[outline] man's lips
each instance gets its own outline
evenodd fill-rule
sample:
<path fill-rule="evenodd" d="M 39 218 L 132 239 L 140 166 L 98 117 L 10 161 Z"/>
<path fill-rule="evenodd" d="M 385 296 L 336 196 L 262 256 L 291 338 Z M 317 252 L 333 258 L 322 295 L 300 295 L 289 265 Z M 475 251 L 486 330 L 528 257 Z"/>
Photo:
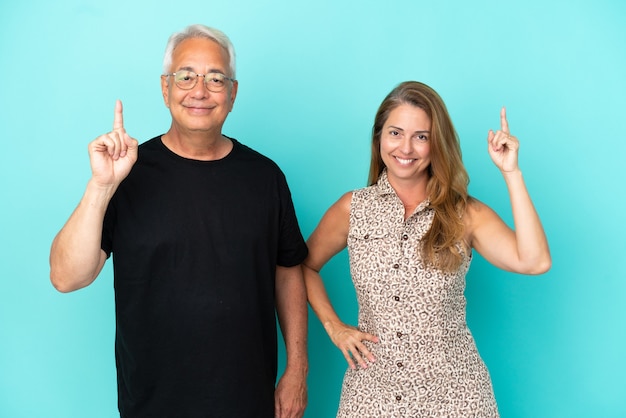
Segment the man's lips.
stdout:
<path fill-rule="evenodd" d="M 183 107 L 192 113 L 203 114 L 209 113 L 210 111 L 214 109 L 214 107 L 203 106 L 187 105 L 183 104 Z"/>

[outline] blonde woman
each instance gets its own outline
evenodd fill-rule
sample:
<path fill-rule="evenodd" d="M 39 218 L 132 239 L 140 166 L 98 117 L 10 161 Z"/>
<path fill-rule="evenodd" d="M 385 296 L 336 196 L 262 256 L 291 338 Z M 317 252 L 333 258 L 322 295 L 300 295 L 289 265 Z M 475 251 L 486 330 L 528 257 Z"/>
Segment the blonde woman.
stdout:
<path fill-rule="evenodd" d="M 338 417 L 499 417 L 489 374 L 466 323 L 465 279 L 474 249 L 493 265 L 505 270 L 525 274 L 542 274 L 551 267 L 551 259 L 545 234 L 527 190 L 518 163 L 518 140 L 510 134 L 505 109 L 501 110 L 501 129 L 488 132 L 488 153 L 503 175 L 509 191 L 515 226 L 514 231 L 487 205 L 467 194 L 468 176 L 462 162 L 458 138 L 444 103 L 432 88 L 420 82 L 404 82 L 397 86 L 383 101 L 376 114 L 372 135 L 372 153 L 368 187 L 346 193 L 326 213 L 308 240 L 309 254 L 303 265 L 309 302 L 335 345 L 341 350 L 349 365 L 344 378 Z M 358 327 L 347 325 L 337 315 L 328 297 L 319 273 L 326 262 L 347 246 L 349 252 L 351 273 L 357 294 L 359 308 Z"/>

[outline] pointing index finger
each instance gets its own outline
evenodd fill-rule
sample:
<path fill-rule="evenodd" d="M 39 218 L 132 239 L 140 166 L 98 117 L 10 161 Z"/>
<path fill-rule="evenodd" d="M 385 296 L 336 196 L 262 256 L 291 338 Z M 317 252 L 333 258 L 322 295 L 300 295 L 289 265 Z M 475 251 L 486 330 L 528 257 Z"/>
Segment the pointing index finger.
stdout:
<path fill-rule="evenodd" d="M 115 109 L 114 115 L 113 130 L 121 129 L 123 130 L 124 129 L 123 118 L 123 108 L 121 100 L 117 99 Z"/>
<path fill-rule="evenodd" d="M 509 134 L 509 129 L 508 122 L 506 118 L 506 108 L 503 106 L 500 113 L 501 121 L 501 129 L 504 133 Z"/>

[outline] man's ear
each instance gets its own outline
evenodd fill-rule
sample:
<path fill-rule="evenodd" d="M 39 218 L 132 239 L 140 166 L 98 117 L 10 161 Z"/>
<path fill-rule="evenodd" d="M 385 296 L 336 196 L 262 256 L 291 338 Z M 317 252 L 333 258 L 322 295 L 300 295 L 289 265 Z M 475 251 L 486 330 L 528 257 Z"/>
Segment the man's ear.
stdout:
<path fill-rule="evenodd" d="M 231 102 L 230 107 L 230 111 L 232 111 L 237 94 L 238 90 L 238 81 L 236 80 L 232 82 L 233 85 L 230 94 L 230 98 Z"/>
<path fill-rule="evenodd" d="M 161 85 L 162 93 L 165 105 L 165 106 L 169 108 L 169 89 L 168 76 L 162 75 L 161 76 Z"/>

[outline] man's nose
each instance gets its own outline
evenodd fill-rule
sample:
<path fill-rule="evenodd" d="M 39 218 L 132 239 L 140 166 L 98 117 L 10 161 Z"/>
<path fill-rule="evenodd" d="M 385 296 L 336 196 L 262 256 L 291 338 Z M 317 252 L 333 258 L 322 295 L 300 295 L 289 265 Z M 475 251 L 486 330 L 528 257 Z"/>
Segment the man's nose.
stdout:
<path fill-rule="evenodd" d="M 206 75 L 202 74 L 198 74 L 197 77 L 197 81 L 195 85 L 192 89 L 192 90 L 191 94 L 197 97 L 198 95 L 200 96 L 204 96 L 208 95 L 209 91 L 207 87 L 206 88 L 205 79 Z"/>

